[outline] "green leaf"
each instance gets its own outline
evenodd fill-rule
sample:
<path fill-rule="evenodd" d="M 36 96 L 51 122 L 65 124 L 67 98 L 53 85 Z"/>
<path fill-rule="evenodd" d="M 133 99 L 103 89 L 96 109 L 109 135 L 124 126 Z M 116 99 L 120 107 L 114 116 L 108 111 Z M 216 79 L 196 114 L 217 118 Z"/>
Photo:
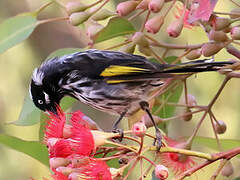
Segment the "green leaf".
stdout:
<path fill-rule="evenodd" d="M 25 97 L 22 109 L 19 117 L 17 121 L 11 122 L 15 125 L 22 126 L 30 126 L 36 124 L 40 121 L 40 114 L 41 112 L 38 108 L 37 109 L 33 103 L 32 99 L 30 98 L 28 94 Z"/>
<path fill-rule="evenodd" d="M 0 144 L 2 144 L 9 147 L 10 148 L 28 155 L 33 158 L 37 160 L 47 166 L 49 166 L 49 162 L 48 153 L 47 149 L 45 145 L 35 141 L 27 141 L 11 136 L 3 134 L 0 134 Z"/>
<path fill-rule="evenodd" d="M 10 18 L 6 20 L 2 23 L 0 25 L 0 53 L 2 53 L 8 49 L 12 47 L 21 42 L 30 36 L 30 35 L 36 27 L 38 25 L 36 17 L 37 16 L 33 13 L 27 13 L 20 15 Z"/>
<path fill-rule="evenodd" d="M 51 53 L 46 59 L 50 59 L 56 57 L 60 57 L 64 55 L 71 54 L 76 52 L 80 52 L 85 50 L 84 49 L 76 48 L 62 48 L 64 49 L 59 49 Z"/>
<path fill-rule="evenodd" d="M 194 139 L 194 143 L 200 144 L 212 149 L 217 150 L 219 150 L 217 143 L 215 138 L 203 137 L 195 137 Z M 232 149 L 238 147 L 240 147 L 240 140 L 228 139 L 220 139 L 220 143 L 221 143 L 223 149 L 226 150 Z"/>
<path fill-rule="evenodd" d="M 98 32 L 94 41 L 96 43 L 97 43 L 114 38 L 115 37 L 121 36 L 129 34 L 136 32 L 135 28 L 134 27 L 128 20 L 121 17 L 114 17 L 110 19 L 106 27 L 105 27 L 99 32 Z"/>

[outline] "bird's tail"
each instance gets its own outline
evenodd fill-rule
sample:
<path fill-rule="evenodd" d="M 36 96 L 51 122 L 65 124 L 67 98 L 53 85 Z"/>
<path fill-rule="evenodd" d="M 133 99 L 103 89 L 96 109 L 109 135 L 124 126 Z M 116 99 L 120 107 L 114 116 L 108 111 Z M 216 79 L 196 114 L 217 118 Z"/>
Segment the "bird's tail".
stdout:
<path fill-rule="evenodd" d="M 220 68 L 224 66 L 233 64 L 235 62 L 229 61 L 216 62 L 211 59 L 207 59 L 205 60 L 200 60 L 184 63 L 174 65 L 170 65 L 170 66 L 163 69 L 162 69 L 160 73 L 190 73 L 199 72 L 212 71 L 216 71 L 220 69 Z"/>

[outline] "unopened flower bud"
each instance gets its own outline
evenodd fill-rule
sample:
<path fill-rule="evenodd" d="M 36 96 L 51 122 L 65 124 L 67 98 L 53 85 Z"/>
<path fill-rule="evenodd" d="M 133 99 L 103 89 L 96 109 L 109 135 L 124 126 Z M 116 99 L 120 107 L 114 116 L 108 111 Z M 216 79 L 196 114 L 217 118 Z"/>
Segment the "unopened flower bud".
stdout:
<path fill-rule="evenodd" d="M 191 95 L 193 94 L 188 94 L 187 96 L 188 102 L 187 102 L 189 106 L 196 106 L 197 104 L 197 102 L 195 96 Z"/>
<path fill-rule="evenodd" d="M 231 13 L 230 16 L 231 19 L 239 18 L 240 16 L 240 8 L 234 8 L 236 9 L 232 9 L 230 13 Z"/>
<path fill-rule="evenodd" d="M 116 10 L 117 8 L 116 12 L 117 12 L 119 16 L 126 16 L 131 13 L 131 12 L 135 10 L 135 9 L 138 4 L 138 2 L 136 1 L 131 0 L 123 2 L 122 2 L 118 4 Z"/>
<path fill-rule="evenodd" d="M 227 177 L 231 176 L 234 172 L 234 170 L 231 162 L 229 160 L 227 163 L 223 168 L 221 172 L 222 175 L 226 177 Z"/>
<path fill-rule="evenodd" d="M 165 2 L 165 0 L 150 0 L 148 7 L 148 9 L 154 13 L 158 13 L 162 8 Z"/>
<path fill-rule="evenodd" d="M 145 134 L 147 129 L 144 123 L 142 122 L 138 122 L 134 124 L 132 128 L 132 130 L 133 134 L 139 137 L 143 137 Z"/>
<path fill-rule="evenodd" d="M 201 55 L 201 49 L 193 49 L 195 50 L 191 50 L 186 56 L 187 59 L 192 60 L 199 58 Z"/>
<path fill-rule="evenodd" d="M 225 132 L 227 128 L 227 127 L 224 121 L 220 120 L 216 121 L 218 122 L 214 122 L 214 124 L 216 131 L 218 134 L 222 134 L 225 133 Z"/>
<path fill-rule="evenodd" d="M 168 174 L 169 174 L 168 170 L 165 166 L 161 165 L 157 165 L 155 168 L 155 176 L 161 180 L 164 180 L 168 178 Z"/>
<path fill-rule="evenodd" d="M 179 36 L 183 28 L 183 21 L 180 17 L 180 19 L 178 19 L 174 21 L 167 27 L 167 31 L 169 36 L 175 38 Z"/>
<path fill-rule="evenodd" d="M 147 39 L 145 37 L 143 32 L 137 32 L 133 35 L 132 40 L 132 42 L 135 44 L 145 47 L 149 47 L 149 43 Z"/>
<path fill-rule="evenodd" d="M 209 33 L 208 36 L 210 40 L 213 40 L 217 42 L 224 42 L 228 40 L 228 38 L 226 34 L 222 31 L 216 31 L 212 29 Z"/>
<path fill-rule="evenodd" d="M 91 17 L 93 20 L 98 21 L 104 20 L 108 18 L 109 17 L 113 16 L 114 14 L 115 13 L 106 9 L 101 9 Z"/>
<path fill-rule="evenodd" d="M 140 9 L 147 10 L 148 8 L 148 7 L 150 0 L 142 0 L 138 5 L 136 8 L 136 9 Z"/>
<path fill-rule="evenodd" d="M 192 118 L 192 112 L 190 108 L 185 108 L 184 113 L 185 115 L 182 116 L 182 120 L 186 121 L 190 121 Z M 186 113 L 188 114 L 185 114 Z"/>
<path fill-rule="evenodd" d="M 59 157 L 52 157 L 54 158 L 50 158 L 49 162 L 50 166 L 52 169 L 56 169 L 58 167 L 62 166 L 66 166 L 72 162 L 68 159 Z"/>
<path fill-rule="evenodd" d="M 147 21 L 145 25 L 145 27 L 147 31 L 147 32 L 155 34 L 156 33 L 159 31 L 164 22 L 164 17 L 160 15 L 156 15 L 158 16 L 155 16 Z"/>
<path fill-rule="evenodd" d="M 88 19 L 91 15 L 92 14 L 87 11 L 83 11 L 85 12 L 80 12 L 74 13 L 70 15 L 69 20 L 72 25 L 77 26 L 88 20 Z"/>
<path fill-rule="evenodd" d="M 240 40 L 240 27 L 233 27 L 231 30 L 231 35 L 232 39 L 236 40 Z"/>
<path fill-rule="evenodd" d="M 67 138 L 71 137 L 72 131 L 72 126 L 68 124 L 65 124 L 63 130 L 63 138 Z"/>
<path fill-rule="evenodd" d="M 152 54 L 152 52 L 149 47 L 139 46 L 138 45 L 138 50 L 143 54 L 147 56 L 151 56 Z"/>
<path fill-rule="evenodd" d="M 65 175 L 68 176 L 69 174 L 73 172 L 73 168 L 69 167 L 59 167 L 55 170 L 59 172 L 60 172 Z"/>
<path fill-rule="evenodd" d="M 75 2 L 68 2 L 66 5 L 66 9 L 69 15 L 76 12 L 80 12 L 86 10 L 89 6 L 85 4 L 81 3 L 83 2 L 73 1 Z"/>
<path fill-rule="evenodd" d="M 96 23 L 91 24 L 89 27 L 88 25 L 87 32 L 87 36 L 92 40 L 94 40 L 95 36 L 96 38 L 97 33 L 101 31 L 104 27 L 103 25 Z"/>
<path fill-rule="evenodd" d="M 202 46 L 201 51 L 202 49 L 202 54 L 206 57 L 211 56 L 215 54 L 221 50 L 224 46 L 226 44 L 222 43 L 214 43 L 208 42 L 210 43 L 206 43 Z"/>
<path fill-rule="evenodd" d="M 219 17 L 215 17 L 213 21 L 212 20 L 212 25 L 214 29 L 215 30 L 217 31 L 222 30 L 226 28 L 231 24 L 231 20 L 227 18 Z"/>
<path fill-rule="evenodd" d="M 121 47 L 119 50 L 119 51 L 131 54 L 133 54 L 135 50 L 136 45 L 134 43 L 130 43 L 126 45 Z"/>

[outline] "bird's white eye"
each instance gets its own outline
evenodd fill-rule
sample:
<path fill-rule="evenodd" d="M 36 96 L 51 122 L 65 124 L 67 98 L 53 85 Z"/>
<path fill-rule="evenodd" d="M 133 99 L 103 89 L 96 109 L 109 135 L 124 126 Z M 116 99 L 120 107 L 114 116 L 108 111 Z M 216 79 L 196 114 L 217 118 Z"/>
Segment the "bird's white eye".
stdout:
<path fill-rule="evenodd" d="M 39 105 L 40 104 L 43 104 L 43 101 L 42 100 L 38 100 Z"/>

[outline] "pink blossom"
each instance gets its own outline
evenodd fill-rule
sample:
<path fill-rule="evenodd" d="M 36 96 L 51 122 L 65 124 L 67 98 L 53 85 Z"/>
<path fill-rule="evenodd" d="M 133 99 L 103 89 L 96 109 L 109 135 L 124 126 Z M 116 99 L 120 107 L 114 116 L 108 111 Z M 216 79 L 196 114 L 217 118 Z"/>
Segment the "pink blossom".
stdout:
<path fill-rule="evenodd" d="M 192 3 L 190 14 L 189 19 L 188 17 L 188 22 L 191 23 L 192 23 L 198 20 L 207 21 L 208 21 L 211 15 L 218 0 L 194 0 Z"/>
<path fill-rule="evenodd" d="M 194 166 L 196 163 L 192 157 L 182 154 L 177 153 L 173 153 L 169 152 L 171 153 L 161 153 L 160 157 L 162 164 L 169 168 L 171 168 L 175 174 L 179 174 Z M 168 146 L 173 147 L 179 148 L 182 143 L 180 142 L 178 142 L 168 137 L 164 137 L 168 145 Z"/>

